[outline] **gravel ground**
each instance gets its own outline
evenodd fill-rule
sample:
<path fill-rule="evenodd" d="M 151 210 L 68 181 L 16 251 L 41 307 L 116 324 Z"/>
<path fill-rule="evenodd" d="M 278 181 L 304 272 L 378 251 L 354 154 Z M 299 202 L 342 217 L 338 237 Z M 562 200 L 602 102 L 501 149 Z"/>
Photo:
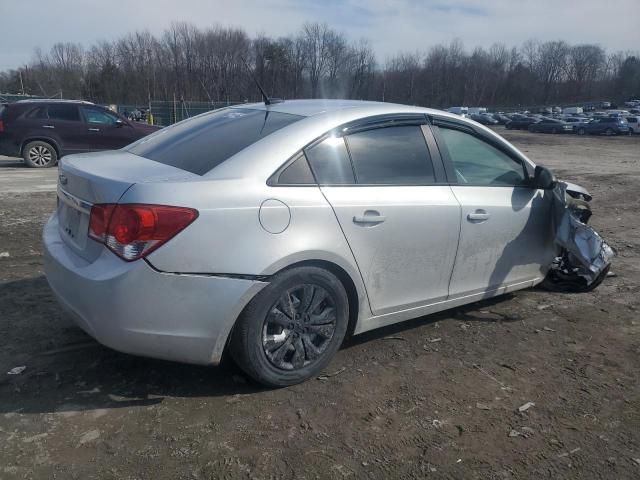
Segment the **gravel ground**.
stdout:
<path fill-rule="evenodd" d="M 640 233 L 637 216 L 640 209 L 640 139 L 547 135 L 500 131 L 537 162 L 550 167 L 562 178 L 586 186 L 594 196 L 592 222 L 618 252 L 611 275 L 595 293 L 569 295 L 532 289 L 357 336 L 346 343 L 322 377 L 291 388 L 267 391 L 249 382 L 229 361 L 217 368 L 204 368 L 133 357 L 104 348 L 82 333 L 54 301 L 42 272 L 40 230 L 55 202 L 55 169 L 37 172 L 0 158 L 0 478 L 156 479 L 265 478 L 424 478 L 507 479 L 535 478 L 616 479 L 640 477 L 640 318 Z M 27 367 L 20 375 L 6 375 L 7 370 L 22 365 Z"/>

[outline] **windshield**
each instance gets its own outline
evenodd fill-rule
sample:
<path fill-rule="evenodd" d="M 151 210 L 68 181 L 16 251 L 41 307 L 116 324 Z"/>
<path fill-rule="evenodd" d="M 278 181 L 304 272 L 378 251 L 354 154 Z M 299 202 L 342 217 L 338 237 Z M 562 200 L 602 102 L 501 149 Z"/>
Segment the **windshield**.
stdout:
<path fill-rule="evenodd" d="M 261 139 L 282 128 L 304 118 L 297 115 L 243 108 L 226 108 L 200 115 L 161 130 L 130 145 L 127 149 L 130 153 L 201 175 L 205 174 L 235 154 Z"/>

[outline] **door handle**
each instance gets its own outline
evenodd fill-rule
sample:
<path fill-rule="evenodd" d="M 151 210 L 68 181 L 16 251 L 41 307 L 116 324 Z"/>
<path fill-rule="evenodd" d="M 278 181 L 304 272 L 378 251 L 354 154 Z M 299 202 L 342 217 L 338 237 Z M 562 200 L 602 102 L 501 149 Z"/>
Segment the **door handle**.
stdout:
<path fill-rule="evenodd" d="M 99 132 L 101 130 L 97 128 L 90 128 L 87 130 L 95 132 Z"/>
<path fill-rule="evenodd" d="M 485 210 L 479 209 L 474 212 L 467 215 L 467 219 L 472 222 L 482 222 L 487 220 L 490 218 L 490 214 L 488 214 Z"/>
<path fill-rule="evenodd" d="M 353 222 L 357 224 L 361 224 L 370 225 L 382 223 L 386 220 L 386 217 L 380 214 L 379 212 L 371 210 L 366 210 L 363 215 L 357 215 L 353 217 Z"/>
<path fill-rule="evenodd" d="M 52 125 L 43 125 L 42 128 L 54 129 L 55 127 Z"/>

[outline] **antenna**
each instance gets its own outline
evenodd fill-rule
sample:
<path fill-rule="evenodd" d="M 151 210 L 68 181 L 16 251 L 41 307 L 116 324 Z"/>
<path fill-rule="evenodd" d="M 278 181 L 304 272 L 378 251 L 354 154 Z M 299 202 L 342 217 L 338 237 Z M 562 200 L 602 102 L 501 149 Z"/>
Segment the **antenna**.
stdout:
<path fill-rule="evenodd" d="M 254 73 L 251 69 L 243 56 L 240 57 L 248 72 L 255 83 L 261 94 L 264 102 L 266 106 L 276 103 L 282 103 L 283 101 L 282 99 L 269 97 L 259 82 Z"/>

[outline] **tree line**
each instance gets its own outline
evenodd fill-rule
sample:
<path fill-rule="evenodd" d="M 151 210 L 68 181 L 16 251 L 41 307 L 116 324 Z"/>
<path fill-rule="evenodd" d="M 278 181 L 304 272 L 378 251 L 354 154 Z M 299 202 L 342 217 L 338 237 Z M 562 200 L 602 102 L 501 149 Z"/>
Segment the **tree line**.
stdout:
<path fill-rule="evenodd" d="M 102 41 L 86 48 L 77 43 L 55 43 L 47 53 L 37 49 L 31 62 L 18 69 L 0 72 L 0 92 L 83 99 L 106 104 L 145 104 L 151 100 L 180 100 L 218 102 L 258 101 L 260 96 L 251 75 L 250 70 L 270 95 L 286 99 L 303 98 L 350 98 L 442 107 L 457 105 L 476 106 L 515 106 L 572 103 L 601 99 L 621 100 L 640 96 L 640 55 L 632 52 L 608 52 L 596 44 L 571 45 L 564 41 L 527 41 L 518 48 L 496 43 L 488 48 L 478 47 L 467 51 L 460 40 L 432 46 L 429 50 L 398 54 L 380 63 L 367 39 L 351 41 L 341 32 L 321 23 L 305 23 L 297 34 L 278 38 L 261 35 L 251 38 L 243 29 L 218 26 L 202 29 L 188 23 L 176 22 L 159 35 L 140 30 L 113 41 Z"/>

